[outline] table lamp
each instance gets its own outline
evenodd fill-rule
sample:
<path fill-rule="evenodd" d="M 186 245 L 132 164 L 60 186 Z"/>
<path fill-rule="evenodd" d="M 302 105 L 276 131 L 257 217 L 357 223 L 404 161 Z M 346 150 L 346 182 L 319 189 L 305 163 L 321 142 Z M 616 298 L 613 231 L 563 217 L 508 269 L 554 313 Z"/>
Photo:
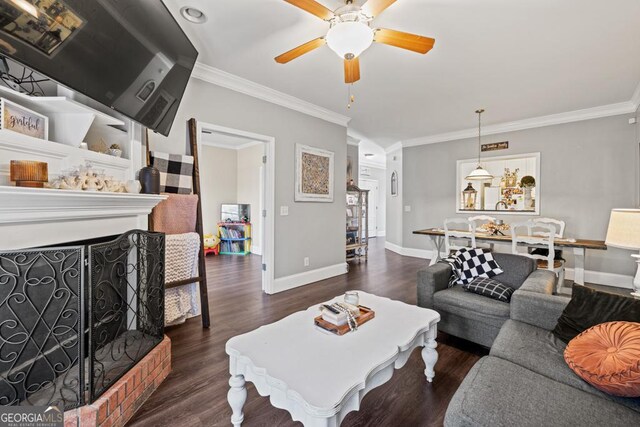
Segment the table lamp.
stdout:
<path fill-rule="evenodd" d="M 612 209 L 605 245 L 617 248 L 640 251 L 640 209 Z M 639 265 L 633 283 L 634 292 L 631 293 L 635 297 L 640 297 L 640 253 L 631 255 Z"/>

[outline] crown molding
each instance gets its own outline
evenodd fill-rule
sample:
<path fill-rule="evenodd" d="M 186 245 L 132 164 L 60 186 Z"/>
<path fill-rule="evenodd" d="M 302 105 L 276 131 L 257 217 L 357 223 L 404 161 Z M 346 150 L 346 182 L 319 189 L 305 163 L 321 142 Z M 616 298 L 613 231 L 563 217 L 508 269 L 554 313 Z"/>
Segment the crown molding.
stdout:
<path fill-rule="evenodd" d="M 486 126 L 483 127 L 483 135 L 490 135 L 548 126 L 581 121 L 626 114 L 635 113 L 637 108 L 632 101 L 624 102 L 585 109 L 527 119 Z M 387 149 L 387 152 L 395 151 L 396 147 L 399 143 L 403 147 L 410 147 L 470 138 L 477 136 L 477 128 L 473 128 L 464 130 L 417 138 L 397 143 Z"/>
<path fill-rule="evenodd" d="M 402 149 L 404 145 L 402 142 L 398 142 L 386 148 L 385 151 L 388 154 Z"/>
<path fill-rule="evenodd" d="M 192 73 L 192 77 L 204 81 L 247 95 L 296 111 L 342 126 L 347 127 L 351 118 L 316 105 L 279 91 L 270 88 L 199 62 L 197 62 Z"/>
<path fill-rule="evenodd" d="M 361 141 L 362 140 L 353 137 L 349 135 L 347 135 L 347 144 L 349 145 L 358 147 Z"/>
<path fill-rule="evenodd" d="M 640 83 L 639 83 L 636 88 L 630 102 L 635 106 L 635 110 L 637 111 L 640 106 Z"/>

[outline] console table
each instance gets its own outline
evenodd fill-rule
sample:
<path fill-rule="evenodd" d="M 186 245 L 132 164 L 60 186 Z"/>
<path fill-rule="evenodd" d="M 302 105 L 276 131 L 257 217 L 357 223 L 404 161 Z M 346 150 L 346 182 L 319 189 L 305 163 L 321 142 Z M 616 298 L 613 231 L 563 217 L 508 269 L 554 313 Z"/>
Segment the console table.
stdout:
<path fill-rule="evenodd" d="M 572 249 L 574 256 L 574 283 L 584 285 L 585 255 L 587 249 L 598 250 L 606 250 L 607 247 L 604 241 L 597 240 L 577 239 L 556 238 L 553 245 L 560 248 Z M 444 230 L 436 228 L 427 229 L 414 231 L 413 234 L 420 235 L 424 235 L 430 237 L 434 244 L 438 255 L 430 260 L 430 265 L 435 264 L 440 258 L 444 241 Z M 475 233 L 476 241 L 481 241 L 498 242 L 511 244 L 512 239 L 510 234 L 504 235 L 495 235 L 487 233 Z"/>

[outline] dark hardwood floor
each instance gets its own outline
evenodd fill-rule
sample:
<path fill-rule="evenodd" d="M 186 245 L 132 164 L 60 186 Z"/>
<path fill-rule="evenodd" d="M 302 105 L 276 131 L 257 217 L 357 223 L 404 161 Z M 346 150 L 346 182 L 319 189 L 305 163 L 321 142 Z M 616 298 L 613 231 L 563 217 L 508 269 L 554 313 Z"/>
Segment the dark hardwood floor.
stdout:
<path fill-rule="evenodd" d="M 211 320 L 211 328 L 207 330 L 201 328 L 200 318 L 191 319 L 184 325 L 167 328 L 166 333 L 172 340 L 172 372 L 131 421 L 130 426 L 229 426 L 231 412 L 226 399 L 228 388 L 228 359 L 224 349 L 226 341 L 230 338 L 332 298 L 349 290 L 361 290 L 412 304 L 416 304 L 416 271 L 426 264 L 424 260 L 400 256 L 384 249 L 384 239 L 372 239 L 369 262 L 352 262 L 348 274 L 271 296 L 261 293 L 260 258 L 256 256 L 242 257 L 223 256 L 207 258 Z M 347 416 L 341 426 L 440 426 L 449 401 L 468 371 L 488 351 L 440 333 L 438 350 L 439 356 L 434 383 L 428 385 L 423 374 L 424 366 L 419 349 L 415 351 L 406 365 L 395 373 L 390 381 L 369 393 L 363 400 L 360 410 Z M 288 412 L 272 407 L 267 398 L 259 396 L 254 387 L 248 382 L 248 398 L 244 408 L 245 416 L 244 426 L 281 426 L 302 425 L 292 421 Z"/>

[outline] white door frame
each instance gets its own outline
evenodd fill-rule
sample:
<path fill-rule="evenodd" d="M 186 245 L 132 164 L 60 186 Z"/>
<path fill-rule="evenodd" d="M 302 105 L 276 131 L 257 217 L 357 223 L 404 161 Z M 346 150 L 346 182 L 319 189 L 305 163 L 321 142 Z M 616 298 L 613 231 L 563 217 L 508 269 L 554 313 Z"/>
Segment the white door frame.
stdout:
<path fill-rule="evenodd" d="M 264 209 L 266 212 L 266 217 L 262 217 L 263 228 L 262 251 L 262 289 L 266 294 L 271 294 L 275 293 L 274 289 L 275 273 L 275 201 L 275 138 L 270 136 L 262 135 L 203 122 L 197 121 L 197 139 L 198 157 L 202 159 L 201 150 L 201 145 L 208 145 L 201 141 L 202 129 L 228 134 L 266 143 L 266 156 L 264 190 Z M 261 211 L 258 215 L 262 215 Z"/>
<path fill-rule="evenodd" d="M 376 198 L 374 207 L 375 207 L 376 222 L 375 225 L 375 235 L 371 236 L 369 233 L 369 237 L 378 237 L 378 223 L 377 225 L 379 206 L 379 200 L 380 196 L 379 191 L 380 184 L 378 179 L 364 178 L 360 178 L 358 183 L 366 182 L 375 183 L 376 187 Z M 368 218 L 370 218 L 371 208 L 371 204 L 369 204 L 369 213 Z M 367 224 L 367 226 L 370 230 L 370 224 Z M 369 198 L 369 202 L 372 200 Z"/>

